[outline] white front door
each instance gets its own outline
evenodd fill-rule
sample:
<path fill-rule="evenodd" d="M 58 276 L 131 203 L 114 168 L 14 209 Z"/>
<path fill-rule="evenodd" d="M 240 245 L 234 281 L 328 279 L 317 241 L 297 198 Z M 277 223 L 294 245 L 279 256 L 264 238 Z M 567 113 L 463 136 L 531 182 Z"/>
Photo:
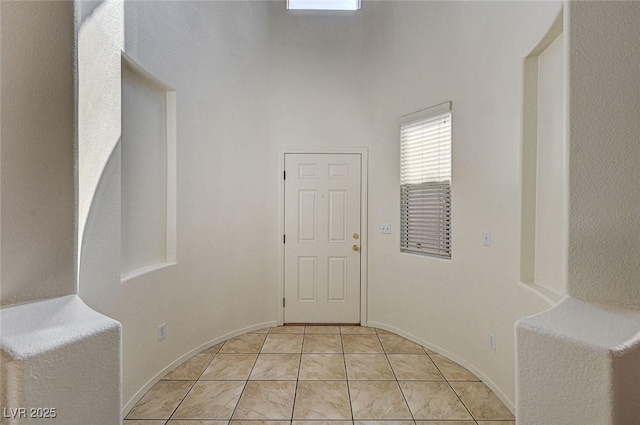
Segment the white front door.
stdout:
<path fill-rule="evenodd" d="M 285 154 L 285 249 L 284 262 L 285 298 L 284 323 L 360 323 L 360 279 L 361 154 Z"/>

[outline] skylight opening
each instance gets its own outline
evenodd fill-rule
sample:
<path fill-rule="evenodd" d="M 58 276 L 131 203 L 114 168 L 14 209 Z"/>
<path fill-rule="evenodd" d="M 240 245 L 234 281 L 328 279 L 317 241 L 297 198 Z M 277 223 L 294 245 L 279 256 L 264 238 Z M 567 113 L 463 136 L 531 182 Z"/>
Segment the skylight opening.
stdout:
<path fill-rule="evenodd" d="M 292 10 L 341 10 L 350 11 L 359 10 L 361 7 L 361 0 L 287 0 L 287 9 Z"/>

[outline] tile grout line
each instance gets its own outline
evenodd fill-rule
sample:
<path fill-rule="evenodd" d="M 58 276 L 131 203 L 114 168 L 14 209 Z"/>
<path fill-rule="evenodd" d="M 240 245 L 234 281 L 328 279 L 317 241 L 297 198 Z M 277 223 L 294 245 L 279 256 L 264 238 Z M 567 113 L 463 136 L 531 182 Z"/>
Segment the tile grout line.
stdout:
<path fill-rule="evenodd" d="M 295 383 L 296 382 L 294 390 L 293 402 L 292 407 L 290 423 L 291 425 L 293 424 L 295 408 L 297 396 L 299 381 L 301 365 L 302 356 L 304 351 L 304 345 L 306 337 L 306 325 L 303 331 L 303 338 L 302 343 L 300 349 L 300 357 L 298 369 L 298 372 Z"/>
<path fill-rule="evenodd" d="M 436 369 L 442 378 L 442 380 L 446 382 L 447 380 L 443 373 L 442 372 L 438 367 L 429 354 L 429 353 L 425 347 L 422 347 L 427 357 L 431 363 Z"/>
<path fill-rule="evenodd" d="M 457 398 L 469 414 L 474 422 L 478 425 L 478 422 L 474 416 L 466 405 L 462 400 L 455 390 L 453 388 L 449 380 L 444 374 L 441 369 L 436 362 L 432 359 L 430 354 L 427 351 L 427 354 L 430 359 L 436 367 L 453 393 L 455 394 Z M 474 382 L 472 381 L 455 381 L 458 382 Z M 438 355 L 440 354 L 436 353 L 434 354 Z"/>
<path fill-rule="evenodd" d="M 175 413 L 184 400 L 189 394 L 204 372 L 208 367 L 213 360 L 217 355 L 220 349 L 213 355 L 211 359 L 203 369 L 198 378 L 194 380 L 190 379 L 167 379 L 161 378 L 158 382 L 179 382 L 192 381 L 193 383 L 185 395 L 180 401 L 176 407 L 167 419 L 158 419 L 160 420 L 164 420 L 166 425 Z M 201 354 L 208 349 L 205 349 L 189 358 L 172 370 L 168 372 L 165 376 L 175 370 L 179 367 Z M 126 421 L 130 420 L 125 417 L 122 421 Z M 148 419 L 137 419 L 140 420 L 155 420 L 153 419 Z M 220 344 L 224 345 L 224 342 Z"/>
<path fill-rule="evenodd" d="M 224 345 L 224 343 L 222 343 L 216 352 L 212 357 L 210 361 L 209 361 L 196 380 L 196 381 L 200 381 L 205 372 L 211 364 L 216 357 L 218 357 L 219 353 L 222 348 L 222 345 Z M 196 356 L 200 354 L 201 353 L 197 354 L 196 355 Z M 205 351 L 207 350 L 203 350 L 203 352 Z M 192 358 L 195 357 L 194 355 Z"/>
<path fill-rule="evenodd" d="M 445 381 L 453 393 L 455 394 L 457 398 L 469 414 L 471 416 L 472 420 L 476 422 L 477 425 L 477 421 L 475 417 L 471 412 L 469 408 L 466 405 L 461 398 L 457 393 L 447 378 L 445 376 Z M 437 363 L 436 366 L 437 368 Z"/>
<path fill-rule="evenodd" d="M 200 374 L 198 378 L 194 380 L 191 386 L 184 396 L 180 401 L 176 407 L 165 421 L 165 425 L 173 418 L 173 416 L 177 411 L 191 392 L 197 383 L 200 382 L 200 378 L 204 372 L 208 367 L 211 363 L 215 357 L 217 357 L 222 347 L 228 340 L 222 343 L 216 352 L 207 365 Z M 190 360 L 200 353 L 199 353 L 186 360 L 188 361 Z M 207 350 L 202 350 L 205 351 Z"/>
<path fill-rule="evenodd" d="M 306 354 L 313 355 L 311 354 L 322 355 L 342 355 L 343 359 L 343 366 L 344 364 L 344 348 L 342 342 L 342 336 L 339 324 L 337 325 L 338 329 L 338 333 L 313 333 L 307 334 L 313 336 L 338 336 L 340 343 L 341 347 L 340 352 L 324 352 L 324 351 L 304 353 L 304 344 L 303 347 L 303 355 Z M 345 367 L 345 379 L 318 379 L 304 380 L 310 382 L 344 382 L 347 386 L 347 393 L 351 414 L 351 419 L 350 421 L 353 425 L 353 416 L 350 398 L 348 385 L 346 375 L 346 364 Z M 337 421 L 349 421 L 349 419 L 336 419 L 326 418 L 308 419 L 301 419 L 304 421 L 317 421 L 324 422 L 328 421 L 332 422 Z M 306 340 L 306 335 L 307 335 L 305 330 L 305 342 Z"/>
<path fill-rule="evenodd" d="M 236 402 L 233 410 L 228 420 L 228 424 L 230 424 L 236 412 L 241 399 L 246 389 L 249 379 L 261 352 L 266 342 L 269 332 L 265 336 L 259 349 L 253 364 L 245 381 L 244 380 L 244 385 L 239 397 Z M 249 353 L 252 354 L 254 353 Z"/>
<path fill-rule="evenodd" d="M 398 387 L 409 412 L 414 423 L 416 425 L 416 420 L 409 404 L 403 391 L 394 369 L 388 357 L 388 354 L 380 337 L 378 333 L 376 327 L 376 336 L 378 339 L 383 350 L 383 352 L 391 370 L 395 379 L 395 382 Z"/>
<path fill-rule="evenodd" d="M 165 425 L 171 420 L 177 411 L 184 401 L 189 395 L 197 383 L 201 381 L 198 377 L 196 380 L 194 380 L 191 386 L 179 403 L 166 420 Z M 224 345 L 228 340 L 222 344 L 205 368 L 201 373 L 200 378 L 204 372 L 209 365 L 213 360 L 217 356 Z M 189 360 L 195 356 L 194 354 Z"/>
<path fill-rule="evenodd" d="M 266 333 L 255 333 L 258 335 L 264 336 L 257 353 L 253 352 L 248 354 L 255 354 L 256 357 L 250 369 L 246 379 L 233 379 L 221 380 L 217 379 L 203 380 L 202 378 L 215 359 L 220 357 L 222 349 L 230 340 L 225 341 L 219 344 L 219 347 L 208 362 L 203 367 L 196 380 L 188 379 L 162 379 L 158 382 L 179 382 L 190 381 L 191 383 L 184 396 L 180 398 L 175 408 L 167 419 L 161 418 L 156 419 L 165 425 L 169 425 L 173 421 L 180 418 L 174 418 L 174 416 L 194 390 L 195 386 L 200 382 L 218 381 L 219 382 L 243 382 L 243 388 L 228 419 L 221 418 L 219 419 L 211 418 L 205 419 L 185 418 L 186 421 L 213 420 L 226 421 L 226 425 L 230 425 L 234 415 L 236 414 L 239 403 L 245 393 L 248 384 L 251 380 L 251 376 L 255 369 L 257 362 L 262 354 L 287 354 L 285 353 L 262 353 L 267 341 L 269 335 L 280 335 L 279 332 L 270 333 L 274 329 L 269 327 Z M 402 420 L 413 421 L 414 425 L 417 425 L 417 421 L 404 393 L 400 384 L 406 380 L 399 379 L 397 374 L 390 361 L 390 355 L 403 353 L 388 352 L 388 349 L 384 345 L 380 330 L 376 328 L 372 328 L 374 334 L 382 349 L 382 353 L 387 361 L 388 367 L 390 367 L 394 378 L 393 380 L 377 379 L 366 379 L 361 381 L 368 382 L 395 382 L 401 393 L 411 415 L 411 419 L 386 419 L 380 418 L 375 420 L 380 422 Z M 443 369 L 433 359 L 434 354 L 449 360 L 448 358 L 439 354 L 434 352 L 430 353 L 426 348 L 421 346 L 422 350 L 443 379 L 470 416 L 470 419 L 460 419 L 478 425 L 482 423 L 481 419 L 476 419 L 454 388 L 452 383 L 470 383 L 479 381 L 466 379 L 460 380 L 451 380 L 444 376 Z M 290 420 L 280 419 L 237 419 L 244 421 L 252 421 L 256 422 L 265 421 L 282 421 L 283 425 L 285 421 L 290 423 L 287 425 L 293 425 L 294 415 L 297 399 L 297 393 L 299 386 L 301 374 L 301 365 L 306 339 L 306 335 L 311 335 L 311 339 L 316 333 L 314 332 L 308 333 L 308 327 L 303 326 L 302 333 L 290 333 L 291 336 L 298 335 L 302 335 L 302 342 L 299 354 L 299 358 L 297 374 L 295 380 L 295 385 L 291 415 Z M 347 397 L 349 404 L 351 415 L 351 425 L 355 425 L 355 420 L 350 393 L 350 382 L 355 382 L 360 380 L 349 380 L 344 341 L 344 335 L 359 335 L 357 334 L 343 333 L 343 328 L 338 325 L 338 335 L 340 339 L 341 351 L 345 376 L 344 380 L 342 379 L 324 379 L 323 381 L 345 382 L 347 389 Z M 300 420 L 312 422 L 332 421 L 336 421 L 339 419 L 300 419 Z M 439 380 L 423 379 L 409 380 L 405 381 L 423 382 L 443 382 Z M 289 379 L 277 379 L 266 379 L 256 380 L 256 382 L 264 381 L 292 381 Z M 187 363 L 196 357 L 203 354 L 204 350 L 194 355 L 183 363 Z M 495 419 L 505 423 L 512 423 L 512 419 Z M 328 333 L 320 332 L 316 335 L 337 335 L 334 333 Z M 134 419 L 125 418 L 123 425 Z M 245 354 L 244 352 L 226 353 L 227 354 Z M 150 418 L 141 418 L 140 420 L 153 420 Z M 331 353 L 318 352 L 318 354 L 335 354 Z M 444 421 L 451 421 L 454 419 L 441 419 Z M 369 354 L 365 352 L 361 353 L 350 353 L 353 354 Z M 416 354 L 418 353 L 409 352 L 405 354 Z M 348 419 L 340 419 L 342 420 L 349 421 Z M 393 351 L 393 346 L 389 348 Z M 322 351 L 323 348 L 317 348 Z M 380 354 L 371 352 L 371 354 Z M 186 375 L 190 377 L 194 375 Z M 252 333 L 242 334 L 247 335 Z M 177 368 L 174 368 L 170 373 Z"/>
<path fill-rule="evenodd" d="M 345 353 L 343 340 L 342 327 L 339 327 L 340 342 L 342 350 L 342 355 L 345 374 L 345 382 L 347 389 L 347 393 L 349 404 L 351 415 L 351 420 L 352 424 L 355 424 L 355 417 L 354 417 L 352 401 L 350 394 L 349 378 L 348 373 L 346 362 L 346 357 Z"/>

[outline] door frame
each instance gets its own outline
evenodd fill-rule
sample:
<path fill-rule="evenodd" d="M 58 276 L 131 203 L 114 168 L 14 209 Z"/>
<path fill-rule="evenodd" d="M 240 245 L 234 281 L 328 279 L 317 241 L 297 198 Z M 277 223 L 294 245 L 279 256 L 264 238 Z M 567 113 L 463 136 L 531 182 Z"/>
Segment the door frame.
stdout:
<path fill-rule="evenodd" d="M 367 219 L 368 215 L 368 148 L 356 147 L 321 148 L 291 147 L 280 148 L 278 162 L 279 177 L 278 190 L 278 235 L 277 239 L 278 249 L 278 282 L 277 315 L 278 325 L 284 325 L 284 308 L 283 303 L 285 282 L 284 273 L 285 244 L 283 242 L 283 238 L 285 226 L 285 208 L 284 204 L 285 182 L 283 177 L 285 161 L 285 155 L 290 154 L 356 154 L 361 156 L 361 171 L 360 182 L 361 186 L 360 199 L 361 206 L 360 223 L 360 245 L 361 249 L 360 264 L 360 325 L 367 326 L 367 313 L 368 301 L 367 283 L 368 231 Z"/>

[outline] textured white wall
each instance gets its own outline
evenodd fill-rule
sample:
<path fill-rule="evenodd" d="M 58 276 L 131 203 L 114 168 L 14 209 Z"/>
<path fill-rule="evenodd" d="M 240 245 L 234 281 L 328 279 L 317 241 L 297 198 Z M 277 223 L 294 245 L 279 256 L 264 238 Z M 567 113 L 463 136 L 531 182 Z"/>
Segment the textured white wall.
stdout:
<path fill-rule="evenodd" d="M 92 132 L 80 138 L 80 146 L 86 145 L 87 160 L 96 165 L 87 167 L 87 198 L 90 202 L 83 236 L 79 291 L 83 299 L 95 309 L 119 320 L 123 325 L 123 400 L 128 408 L 166 368 L 203 345 L 251 326 L 273 324 L 276 316 L 276 264 L 269 256 L 275 240 L 275 211 L 266 207 L 269 196 L 275 197 L 276 186 L 268 186 L 268 135 L 266 98 L 268 25 L 267 4 L 259 2 L 126 2 L 105 2 L 97 6 L 81 3 L 82 8 L 93 7 L 86 12 L 85 27 L 80 27 L 81 64 L 95 53 L 110 61 L 101 68 L 85 67 L 80 70 L 86 84 L 80 94 L 80 108 L 88 108 L 82 125 Z M 120 283 L 120 207 L 121 149 L 117 143 L 120 133 L 120 39 L 125 43 L 127 54 L 154 76 L 176 89 L 177 102 L 178 216 L 177 265 Z M 161 343 L 156 340 L 157 325 L 166 323 L 167 335 Z"/>
<path fill-rule="evenodd" d="M 78 263 L 82 261 L 84 245 L 84 234 L 93 200 L 100 180 L 110 156 L 117 148 L 121 134 L 120 128 L 121 116 L 121 51 L 124 45 L 124 19 L 122 2 L 114 1 L 88 2 L 80 1 L 74 3 L 76 8 L 76 24 L 78 75 L 77 90 L 78 94 L 77 115 L 78 141 L 77 146 L 78 202 Z M 116 236 L 119 247 L 119 231 L 108 235 L 107 241 Z M 119 208 L 120 201 L 112 207 Z"/>
<path fill-rule="evenodd" d="M 637 399 L 640 388 L 640 365 L 637 361 L 640 357 L 640 310 L 631 308 L 593 303 L 566 297 L 552 309 L 518 321 L 516 331 L 518 341 L 517 350 L 517 420 L 520 425 L 535 425 L 549 423 L 564 425 L 584 424 L 636 425 L 640 417 L 640 405 Z"/>
<path fill-rule="evenodd" d="M 277 158 L 277 148 L 289 146 L 322 147 L 367 146 L 371 143 L 365 118 L 366 110 L 363 106 L 363 98 L 365 90 L 365 54 L 364 45 L 366 16 L 364 12 L 343 14 L 327 12 L 287 12 L 283 2 L 271 2 L 270 13 L 270 30 L 269 59 L 270 67 L 269 108 L 270 138 L 272 157 Z M 278 170 L 273 169 L 274 174 L 270 175 L 272 187 L 277 187 Z"/>
<path fill-rule="evenodd" d="M 359 13 L 342 16 L 330 13 L 287 13 L 282 2 L 133 2 L 125 4 L 125 45 L 127 53 L 153 75 L 176 89 L 178 117 L 178 265 L 119 285 L 119 222 L 120 148 L 100 158 L 107 165 L 96 190 L 84 234 L 80 272 L 80 294 L 92 307 L 121 321 L 124 328 L 124 401 L 131 401 L 168 365 L 203 344 L 238 330 L 275 320 L 277 309 L 277 224 L 278 150 L 285 146 L 364 146 L 370 148 L 369 320 L 433 345 L 481 374 L 508 402 L 513 402 L 514 382 L 513 355 L 513 324 L 517 318 L 549 307 L 544 299 L 519 283 L 519 268 L 520 166 L 522 83 L 523 59 L 539 41 L 558 14 L 560 3 L 371 2 Z M 454 101 L 454 258 L 452 262 L 398 253 L 398 117 L 445 100 Z M 104 24 L 97 36 L 102 46 L 118 34 L 117 29 Z M 167 339 L 156 342 L 156 326 L 167 322 Z M 379 223 L 392 222 L 392 236 L 377 234 Z M 493 247 L 482 247 L 481 232 L 493 232 Z M 497 351 L 485 347 L 489 330 L 497 336 Z"/>
<path fill-rule="evenodd" d="M 570 158 L 569 280 L 569 294 L 594 301 L 636 307 L 640 307 L 640 192 L 639 141 L 640 125 L 640 54 L 638 41 L 640 37 L 640 2 L 570 2 L 570 98 L 569 133 L 571 144 Z"/>
<path fill-rule="evenodd" d="M 9 307 L 1 310 L 2 333 L 0 337 L 2 382 L 0 404 L 4 410 L 0 422 L 10 425 L 23 424 L 45 424 L 85 425 L 89 424 L 118 425 L 122 423 L 120 414 L 121 394 L 120 342 L 121 334 L 119 323 L 92 310 L 76 295 L 71 295 L 38 302 Z M 11 416 L 11 408 L 15 413 L 18 408 L 27 408 L 23 418 Z"/>
<path fill-rule="evenodd" d="M 477 371 L 509 402 L 513 403 L 514 379 L 513 358 L 513 324 L 518 317 L 542 310 L 550 305 L 519 282 L 518 246 L 521 119 L 523 58 L 535 47 L 559 13 L 560 3 L 528 4 L 517 3 L 369 2 L 358 14 L 340 15 L 329 13 L 287 13 L 282 2 L 271 3 L 270 135 L 273 152 L 283 146 L 365 146 L 369 148 L 369 320 L 431 344 Z M 452 262 L 399 253 L 399 188 L 397 119 L 402 115 L 451 99 L 454 103 L 454 258 Z M 486 248 L 480 243 L 483 230 L 493 231 L 494 247 Z M 497 352 L 485 347 L 489 330 L 497 335 Z M 380 235 L 378 225 L 391 222 L 393 235 Z M 268 177 L 277 185 L 276 169 Z"/>
<path fill-rule="evenodd" d="M 549 311 L 520 320 L 517 325 L 518 354 L 517 359 L 518 423 L 523 425 L 547 423 L 571 425 L 575 423 L 625 425 L 638 423 L 640 412 L 637 396 L 640 390 L 640 309 L 639 260 L 640 236 L 640 170 L 636 164 L 640 154 L 638 139 L 640 132 L 640 43 L 640 2 L 568 2 L 568 10 L 569 64 L 569 220 L 568 289 L 571 296 Z"/>
<path fill-rule="evenodd" d="M 0 339 L 1 371 L 0 406 L 4 409 L 2 423 L 47 423 L 120 425 L 120 324 L 91 310 L 75 295 L 76 289 L 76 256 L 74 116 L 74 2 L 58 2 L 1 2 L 2 114 L 1 132 L 2 146 L 2 299 Z M 6 418 L 12 408 L 56 408 L 55 415 L 49 410 L 25 411 L 25 419 Z M 48 413 L 49 417 L 36 417 Z"/>
<path fill-rule="evenodd" d="M 2 283 L 1 305 L 5 305 L 71 294 L 76 292 L 74 253 L 75 226 L 74 221 L 74 169 L 73 8 L 71 2 L 1 2 L 1 88 L 2 192 L 2 240 L 1 261 L 3 265 L 0 279 Z"/>
<path fill-rule="evenodd" d="M 367 17 L 365 84 L 363 107 L 370 127 L 370 178 L 369 317 L 375 324 L 385 324 L 428 343 L 478 373 L 512 407 L 514 399 L 514 347 L 513 324 L 518 318 L 547 308 L 549 304 L 527 286 L 519 284 L 520 217 L 523 68 L 524 57 L 530 53 L 551 26 L 561 7 L 561 3 L 485 2 L 374 2 L 362 10 Z M 398 212 L 399 187 L 397 119 L 402 115 L 445 101 L 453 100 L 453 184 L 452 188 L 453 252 L 451 261 L 399 253 Z M 392 236 L 378 234 L 378 225 L 392 222 Z M 485 230 L 492 233 L 492 247 L 482 246 L 482 234 Z M 488 348 L 487 335 L 490 331 L 496 335 L 496 352 Z"/>
<path fill-rule="evenodd" d="M 79 291 L 92 306 L 124 321 L 125 402 L 166 366 L 202 344 L 242 328 L 274 320 L 276 301 L 276 147 L 288 144 L 369 146 L 371 154 L 369 319 L 435 345 L 480 373 L 507 399 L 512 399 L 513 381 L 513 320 L 548 306 L 540 297 L 518 284 L 519 150 L 522 61 L 559 12 L 559 3 L 370 3 L 356 18 L 328 20 L 321 15 L 286 16 L 281 3 L 127 3 L 127 51 L 145 67 L 178 89 L 179 162 L 179 266 L 121 285 L 119 281 L 120 172 L 119 131 L 119 50 L 123 44 L 121 3 L 105 2 L 80 6 L 79 208 L 82 249 Z M 2 304 L 72 293 L 75 289 L 69 254 L 73 252 L 72 105 L 72 38 L 69 3 L 2 3 Z M 569 283 L 571 294 L 596 300 L 640 307 L 638 244 L 640 171 L 632 159 L 638 157 L 638 112 L 640 15 L 637 2 L 570 4 L 571 102 L 570 122 L 571 150 Z M 454 101 L 454 150 L 455 208 L 454 259 L 451 263 L 397 253 L 397 184 L 396 117 L 447 99 Z M 167 322 L 168 336 L 160 345 L 155 340 L 156 325 Z M 487 330 L 497 334 L 497 352 L 485 349 Z M 391 237 L 375 232 L 380 222 L 394 223 Z M 481 247 L 481 231 L 493 231 L 493 247 Z M 43 264 L 20 262 L 23 253 L 37 253 Z M 24 46 L 38 46 L 39 55 L 27 55 Z"/>

